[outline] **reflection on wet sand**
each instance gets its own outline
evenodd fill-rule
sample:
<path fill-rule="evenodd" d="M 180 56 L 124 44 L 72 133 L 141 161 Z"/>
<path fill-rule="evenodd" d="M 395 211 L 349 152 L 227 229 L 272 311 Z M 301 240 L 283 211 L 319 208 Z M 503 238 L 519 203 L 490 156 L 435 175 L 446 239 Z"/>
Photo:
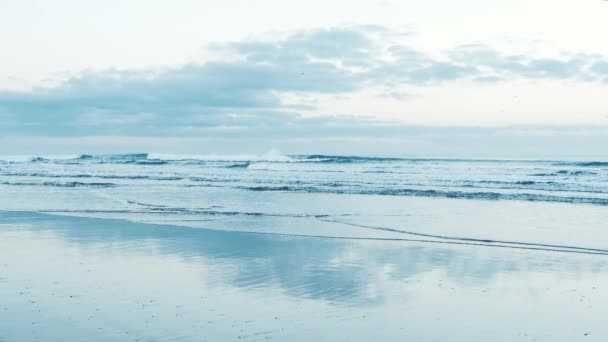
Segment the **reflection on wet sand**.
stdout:
<path fill-rule="evenodd" d="M 570 341 L 580 338 L 599 341 L 608 331 L 601 318 L 608 313 L 608 297 L 604 294 L 608 284 L 606 273 L 608 257 L 601 256 L 396 241 L 349 240 L 278 236 L 142 224 L 121 221 L 6 212 L 0 214 L 0 294 L 3 299 L 0 311 L 0 340 L 58 339 L 125 340 L 256 340 L 362 340 L 440 340 L 463 341 L 491 339 L 509 341 L 526 340 Z"/>

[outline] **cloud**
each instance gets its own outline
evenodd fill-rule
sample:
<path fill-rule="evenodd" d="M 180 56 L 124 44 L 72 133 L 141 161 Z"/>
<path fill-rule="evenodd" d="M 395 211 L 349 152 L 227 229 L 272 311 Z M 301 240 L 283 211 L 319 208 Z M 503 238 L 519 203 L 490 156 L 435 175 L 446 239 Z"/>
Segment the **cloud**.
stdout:
<path fill-rule="evenodd" d="M 608 59 L 604 60 L 596 61 L 590 68 L 593 73 L 597 75 L 598 78 L 605 82 L 608 82 Z"/>
<path fill-rule="evenodd" d="M 408 37 L 379 26 L 349 26 L 297 32 L 281 39 L 235 42 L 216 44 L 207 47 L 223 57 L 217 59 L 171 68 L 138 71 L 112 70 L 81 73 L 55 86 L 20 92 L 0 92 L 0 132 L 4 135 L 138 135 L 159 136 L 210 135 L 276 134 L 283 132 L 304 135 L 309 131 L 332 133 L 337 131 L 362 132 L 382 127 L 384 123 L 361 119 L 328 117 L 306 118 L 300 113 L 316 108 L 309 103 L 286 103 L 285 94 L 297 94 L 310 96 L 351 94 L 369 89 L 388 89 L 383 97 L 404 99 L 403 92 L 395 89 L 404 86 L 421 86 L 467 80 L 473 82 L 494 83 L 517 79 L 547 79 L 595 82 L 608 81 L 608 60 L 602 56 L 579 54 L 550 58 L 541 58 L 504 54 L 488 46 L 472 45 L 454 48 L 439 56 L 433 56 L 409 44 Z"/>
<path fill-rule="evenodd" d="M 281 62 L 289 64 L 293 63 L 301 65 L 308 62 L 312 59 L 338 61 L 346 65 L 364 65 L 374 47 L 371 35 L 361 29 L 331 28 L 333 29 L 319 30 L 294 34 L 285 39 L 274 43 L 264 42 L 246 42 L 227 44 L 224 48 L 231 48 L 249 61 L 274 63 Z"/>
<path fill-rule="evenodd" d="M 490 47 L 482 45 L 470 45 L 454 48 L 449 54 L 451 60 L 475 66 L 483 71 L 485 77 L 494 77 L 498 80 L 515 79 L 554 79 L 558 80 L 569 79 L 579 81 L 599 81 L 608 75 L 608 70 L 601 67 L 606 62 L 603 56 L 576 54 L 572 56 L 563 56 L 556 58 L 538 58 L 516 55 L 502 54 Z"/>

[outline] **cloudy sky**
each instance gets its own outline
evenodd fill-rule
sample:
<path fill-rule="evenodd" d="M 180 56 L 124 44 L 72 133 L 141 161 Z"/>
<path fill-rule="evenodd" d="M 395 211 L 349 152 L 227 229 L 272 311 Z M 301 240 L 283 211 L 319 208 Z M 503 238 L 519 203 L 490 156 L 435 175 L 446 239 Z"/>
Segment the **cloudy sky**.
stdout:
<path fill-rule="evenodd" d="M 127 152 L 151 151 L 181 153 L 262 153 L 272 148 L 287 153 L 337 153 L 443 157 L 608 158 L 608 43 L 608 2 L 597 0 L 466 0 L 272 1 L 131 0 L 79 1 L 0 0 L 0 154 Z"/>

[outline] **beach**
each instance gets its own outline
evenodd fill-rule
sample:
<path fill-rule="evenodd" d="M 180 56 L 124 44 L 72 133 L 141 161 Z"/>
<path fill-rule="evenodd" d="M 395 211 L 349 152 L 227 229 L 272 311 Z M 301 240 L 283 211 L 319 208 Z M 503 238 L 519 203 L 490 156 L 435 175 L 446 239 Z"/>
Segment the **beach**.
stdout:
<path fill-rule="evenodd" d="M 0 342 L 244 341 L 327 342 L 608 342 L 608 73 L 608 0 L 580 1 L 421 1 L 417 0 L 341 1 L 146 1 L 0 0 L 0 254 Z"/>
<path fill-rule="evenodd" d="M 0 298 L 0 341 L 58 340 L 123 341 L 312 341 L 446 341 L 490 340 L 495 341 L 602 341 L 608 333 L 605 317 L 608 313 L 608 277 L 606 256 L 451 244 L 277 236 L 136 223 L 126 221 L 58 216 L 20 212 L 1 212 L 0 217 Z"/>

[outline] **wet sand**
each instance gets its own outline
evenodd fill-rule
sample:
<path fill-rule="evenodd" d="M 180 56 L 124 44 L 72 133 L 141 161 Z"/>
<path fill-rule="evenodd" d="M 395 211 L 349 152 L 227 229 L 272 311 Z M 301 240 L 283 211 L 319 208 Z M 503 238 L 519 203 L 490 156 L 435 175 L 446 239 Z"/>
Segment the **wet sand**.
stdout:
<path fill-rule="evenodd" d="M 518 249 L 436 243 L 295 237 L 220 231 L 102 219 L 56 216 L 32 213 L 0 212 L 0 341 L 371 341 L 605 341 L 608 331 L 608 256 Z"/>

